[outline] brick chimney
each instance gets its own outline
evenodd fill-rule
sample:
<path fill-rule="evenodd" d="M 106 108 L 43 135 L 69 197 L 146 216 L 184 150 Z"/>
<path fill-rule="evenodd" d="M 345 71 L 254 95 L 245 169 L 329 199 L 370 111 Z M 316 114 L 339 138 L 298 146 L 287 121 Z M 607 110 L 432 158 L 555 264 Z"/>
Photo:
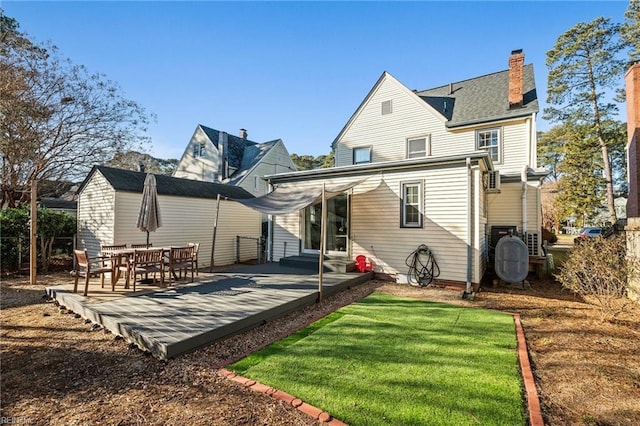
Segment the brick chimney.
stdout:
<path fill-rule="evenodd" d="M 627 202 L 627 217 L 640 217 L 640 211 L 639 205 L 640 201 L 640 150 L 638 146 L 640 142 L 640 63 L 635 63 L 630 67 L 625 76 L 626 88 L 627 124 L 628 139 L 627 146 L 628 177 L 629 185 L 629 194 Z"/>
<path fill-rule="evenodd" d="M 509 90 L 508 94 L 509 108 L 520 107 L 523 105 L 523 78 L 524 56 L 522 49 L 511 51 L 511 55 L 509 58 Z"/>
<path fill-rule="evenodd" d="M 241 128 L 239 132 L 239 137 L 243 139 L 247 139 L 248 135 L 247 130 L 243 128 Z"/>

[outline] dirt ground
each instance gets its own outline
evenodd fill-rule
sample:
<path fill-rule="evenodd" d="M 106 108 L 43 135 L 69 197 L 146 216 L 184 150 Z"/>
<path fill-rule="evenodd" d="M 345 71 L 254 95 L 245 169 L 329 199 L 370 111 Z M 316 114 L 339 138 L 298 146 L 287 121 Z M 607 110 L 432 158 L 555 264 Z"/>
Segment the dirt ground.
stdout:
<path fill-rule="evenodd" d="M 420 288 L 375 281 L 350 289 L 294 314 L 168 362 L 158 361 L 102 329 L 84 321 L 43 298 L 45 285 L 68 282 L 66 273 L 39 277 L 39 285 L 29 286 L 27 278 L 3 279 L 0 288 L 0 332 L 1 418 L 16 423 L 44 425 L 49 424 L 159 425 L 174 424 L 205 425 L 313 425 L 317 422 L 293 408 L 218 376 L 218 368 L 243 354 L 251 351 L 374 291 L 520 313 L 525 331 L 545 421 L 549 425 L 640 425 L 640 307 L 636 306 L 613 323 L 603 322 L 594 306 L 566 292 L 554 281 L 532 281 L 532 288 L 527 290 L 505 287 L 482 289 L 473 301 L 461 300 L 460 292 L 432 287 Z"/>

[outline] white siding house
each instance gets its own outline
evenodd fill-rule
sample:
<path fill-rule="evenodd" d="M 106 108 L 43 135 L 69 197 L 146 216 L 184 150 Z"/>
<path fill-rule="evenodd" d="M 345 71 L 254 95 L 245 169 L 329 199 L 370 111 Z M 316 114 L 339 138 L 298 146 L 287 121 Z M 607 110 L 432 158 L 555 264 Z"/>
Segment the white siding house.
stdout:
<path fill-rule="evenodd" d="M 201 125 L 198 125 L 183 154 L 173 174 L 176 177 L 202 181 L 223 183 L 242 187 L 250 193 L 256 195 L 264 195 L 268 189 L 263 175 L 294 171 L 297 170 L 283 142 L 279 139 L 263 143 L 257 143 L 247 139 L 247 130 L 241 129 L 239 137 Z"/>
<path fill-rule="evenodd" d="M 210 266 L 218 193 L 221 197 L 214 260 L 214 265 L 226 265 L 236 262 L 236 236 L 259 238 L 261 233 L 261 214 L 227 198 L 243 199 L 253 197 L 246 190 L 232 186 L 156 175 L 161 222 L 161 227 L 156 231 L 150 233 L 150 241 L 155 247 L 178 246 L 190 242 L 200 242 L 199 267 Z M 80 248 L 86 248 L 91 256 L 98 254 L 101 245 L 146 243 L 146 234 L 136 227 L 142 196 L 143 185 L 146 173 L 96 166 L 91 171 L 79 190 L 78 205 L 78 243 Z M 257 258 L 257 249 L 255 244 L 240 244 L 241 261 Z"/>
<path fill-rule="evenodd" d="M 431 250 L 440 268 L 439 281 L 479 285 L 489 263 L 492 226 L 512 226 L 529 245 L 530 255 L 541 255 L 541 212 L 539 186 L 546 173 L 536 168 L 535 122 L 538 106 L 532 65 L 525 65 L 522 51 L 513 51 L 507 70 L 421 91 L 409 89 L 385 71 L 333 141 L 336 163 L 335 168 L 268 175 L 267 179 L 276 187 L 336 184 L 368 178 L 329 206 L 326 247 L 328 255 L 349 258 L 362 254 L 374 261 L 376 271 L 394 276 L 400 280 L 407 271 L 406 259 L 420 244 L 426 244 Z M 301 211 L 273 218 L 271 256 L 274 261 L 291 256 L 317 253 L 319 239 L 317 232 L 318 213 L 313 205 Z"/>

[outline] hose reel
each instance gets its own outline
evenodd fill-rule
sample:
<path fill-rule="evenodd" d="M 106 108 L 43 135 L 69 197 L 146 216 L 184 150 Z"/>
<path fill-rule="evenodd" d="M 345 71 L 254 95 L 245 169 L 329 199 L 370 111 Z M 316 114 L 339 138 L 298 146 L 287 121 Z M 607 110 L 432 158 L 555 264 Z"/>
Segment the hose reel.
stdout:
<path fill-rule="evenodd" d="M 409 269 L 407 276 L 409 284 L 414 286 L 425 287 L 432 283 L 433 279 L 438 277 L 440 274 L 440 270 L 434 256 L 429 247 L 424 244 L 420 244 L 406 259 L 405 262 Z"/>

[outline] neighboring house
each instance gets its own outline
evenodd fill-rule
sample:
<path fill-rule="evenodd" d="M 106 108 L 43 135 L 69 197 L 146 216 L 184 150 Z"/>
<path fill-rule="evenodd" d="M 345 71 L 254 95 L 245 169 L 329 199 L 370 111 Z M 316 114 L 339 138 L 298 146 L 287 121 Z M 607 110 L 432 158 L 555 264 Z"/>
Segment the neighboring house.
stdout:
<path fill-rule="evenodd" d="M 522 51 L 514 51 L 508 60 L 510 69 L 421 91 L 411 90 L 388 73 L 384 72 L 333 142 L 336 164 L 333 168 L 270 175 L 266 177 L 277 189 L 333 187 L 344 185 L 354 187 L 328 201 L 326 252 L 331 256 L 352 259 L 358 255 L 365 255 L 373 261 L 376 271 L 394 276 L 401 282 L 408 271 L 405 260 L 421 244 L 426 244 L 432 251 L 441 271 L 439 280 L 477 285 L 486 271 L 491 250 L 499 235 L 510 230 L 521 236 L 528 245 L 530 255 L 542 257 L 540 187 L 545 172 L 537 168 L 536 145 L 536 117 L 538 106 L 532 65 L 525 65 Z M 317 203 L 296 212 L 273 217 L 272 237 L 270 257 L 275 261 L 288 256 L 319 253 L 321 211 Z"/>
<path fill-rule="evenodd" d="M 240 199 L 253 198 L 251 194 L 241 188 L 230 185 L 176 178 L 163 175 L 155 175 L 156 179 L 161 223 L 161 227 L 150 233 L 150 241 L 155 247 L 178 246 L 191 242 L 200 242 L 199 267 L 210 266 L 214 228 L 217 216 L 217 225 L 214 265 L 233 264 L 236 260 L 236 236 L 259 238 L 261 234 L 261 218 L 260 214 L 228 198 Z M 98 254 L 102 245 L 146 243 L 146 233 L 137 229 L 137 220 L 141 204 L 143 187 L 146 173 L 100 166 L 95 166 L 80 187 L 78 198 L 78 247 L 87 249 L 91 256 Z M 255 259 L 258 255 L 255 241 L 241 243 L 240 260 Z M 216 214 L 218 194 L 221 198 L 219 214 Z"/>
<path fill-rule="evenodd" d="M 71 200 L 59 198 L 40 198 L 38 201 L 39 206 L 44 207 L 50 210 L 65 213 L 75 218 L 77 214 L 77 201 L 72 199 Z"/>
<path fill-rule="evenodd" d="M 45 180 L 39 184 L 38 192 L 39 194 L 38 201 L 38 205 L 54 211 L 63 212 L 71 216 L 76 217 L 77 203 L 77 192 L 79 187 L 78 183 L 63 181 L 49 181 Z"/>
<path fill-rule="evenodd" d="M 173 174 L 176 177 L 203 181 L 224 183 L 241 187 L 255 195 L 262 195 L 268 192 L 267 184 L 263 179 L 263 175 L 293 171 L 297 170 L 284 144 L 280 139 L 262 143 L 257 143 L 247 139 L 247 133 L 245 129 L 240 129 L 240 136 L 235 136 L 202 125 L 198 125 Z"/>

